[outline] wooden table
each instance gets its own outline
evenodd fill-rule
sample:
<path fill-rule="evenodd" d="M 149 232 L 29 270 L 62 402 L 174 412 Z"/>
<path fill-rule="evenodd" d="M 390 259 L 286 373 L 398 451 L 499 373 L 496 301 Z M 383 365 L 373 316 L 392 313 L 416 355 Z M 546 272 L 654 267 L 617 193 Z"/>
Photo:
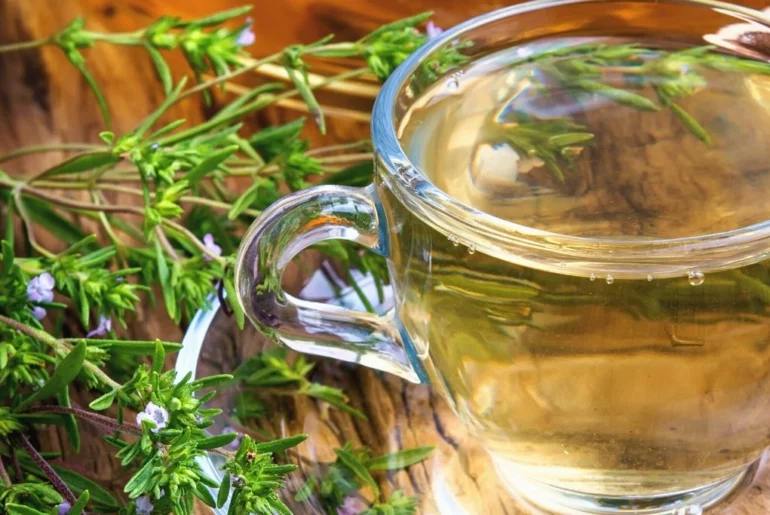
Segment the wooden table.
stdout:
<path fill-rule="evenodd" d="M 0 153 L 34 143 L 95 142 L 103 126 L 92 95 L 58 49 L 49 48 L 0 56 Z M 440 0 L 281 0 L 277 2 L 258 2 L 254 16 L 257 39 L 255 54 L 269 53 L 295 41 L 309 42 L 334 31 L 342 38 L 356 38 L 383 22 L 433 8 L 439 25 L 450 25 L 473 14 L 511 3 L 500 0 L 475 2 Z M 85 15 L 92 30 L 129 31 L 146 25 L 163 13 L 192 17 L 244 3 L 237 0 L 215 0 L 204 2 L 183 0 L 0 0 L 0 44 L 47 36 L 78 15 Z M 148 58 L 142 50 L 100 46 L 87 52 L 89 67 L 107 94 L 117 133 L 131 129 L 163 100 Z M 397 380 L 382 380 L 367 371 L 360 371 L 350 393 L 354 403 L 363 404 L 370 395 L 386 400 L 379 410 L 370 411 L 370 426 L 339 420 L 363 441 L 388 438 L 388 428 L 396 418 L 415 418 L 435 411 L 440 418 L 445 408 L 433 403 L 434 396 L 424 387 L 407 387 Z M 97 429 L 83 423 L 84 436 L 80 455 L 73 454 L 62 431 L 47 428 L 39 435 L 42 448 L 61 452 L 65 463 L 120 493 L 127 478 L 112 458 Z M 770 472 L 762 470 L 753 485 L 728 507 L 717 509 L 714 513 L 742 515 L 770 513 Z M 140 309 L 128 335 L 133 338 L 179 340 L 184 333 L 158 310 Z M 486 496 L 481 486 L 485 471 L 474 465 L 472 457 L 458 455 L 468 496 Z M 14 162 L 4 169 L 11 174 L 32 173 L 63 159 L 62 153 L 49 153 Z M 331 119 L 329 141 L 344 141 L 368 131 L 366 122 Z M 172 116 L 194 122 L 206 116 L 200 99 L 190 99 L 175 107 Z M 412 445 L 437 436 L 438 425 L 415 423 L 404 445 Z M 252 128 L 297 115 L 275 108 L 250 121 Z M 525 513 L 508 501 L 501 500 L 499 513 Z M 83 219 L 83 228 L 99 233 L 98 225 Z M 87 405 L 89 392 L 80 392 L 75 401 Z M 425 481 L 418 470 L 410 480 L 416 486 Z M 171 66 L 181 74 L 185 66 L 177 58 Z M 74 332 L 80 331 L 74 317 L 70 318 Z M 763 8 L 764 3 L 756 1 L 744 3 Z M 48 235 L 42 235 L 47 242 L 55 241 Z M 355 106 L 365 113 L 367 106 Z M 319 142 L 318 134 L 308 135 Z"/>

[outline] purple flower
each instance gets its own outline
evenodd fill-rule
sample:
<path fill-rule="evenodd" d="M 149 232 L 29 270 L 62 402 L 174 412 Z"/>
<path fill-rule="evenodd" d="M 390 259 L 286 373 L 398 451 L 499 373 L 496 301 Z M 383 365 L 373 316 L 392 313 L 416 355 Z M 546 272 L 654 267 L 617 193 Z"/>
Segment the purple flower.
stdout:
<path fill-rule="evenodd" d="M 35 302 L 51 302 L 54 296 L 53 291 L 55 285 L 55 281 L 51 274 L 47 272 L 45 272 L 30 280 L 27 286 L 27 294 L 30 301 Z"/>
<path fill-rule="evenodd" d="M 443 33 L 443 29 L 439 27 L 431 20 L 428 20 L 426 27 L 426 34 L 429 39 L 433 39 L 437 37 Z"/>
<path fill-rule="evenodd" d="M 70 503 L 66 502 L 59 503 L 57 507 L 58 511 L 58 515 L 67 515 L 71 512 L 71 507 Z"/>
<path fill-rule="evenodd" d="M 203 242 L 206 249 L 212 254 L 217 256 L 221 256 L 222 250 L 220 246 L 215 242 L 212 234 L 208 233 L 203 236 Z M 204 254 L 204 258 L 206 261 L 210 261 L 213 259 L 208 255 Z"/>
<path fill-rule="evenodd" d="M 39 306 L 34 306 L 32 310 L 32 314 L 37 320 L 41 320 L 45 317 L 47 313 L 45 309 Z"/>
<path fill-rule="evenodd" d="M 237 451 L 240 446 L 243 436 L 244 435 L 238 434 L 238 437 L 230 443 L 225 446 L 226 450 L 233 451 Z M 222 431 L 222 434 L 226 434 L 230 433 L 235 432 L 233 428 L 229 426 L 225 426 Z"/>
<path fill-rule="evenodd" d="M 254 33 L 252 30 L 252 22 L 251 18 L 248 18 L 246 27 L 241 31 L 236 39 L 235 44 L 242 47 L 250 46 L 254 43 L 256 38 Z"/>
<path fill-rule="evenodd" d="M 87 338 L 90 338 L 94 336 L 104 336 L 111 331 L 111 319 L 100 314 L 99 321 L 97 327 L 88 333 L 87 334 Z"/>
<path fill-rule="evenodd" d="M 366 505 L 360 498 L 350 496 L 345 498 L 343 505 L 337 508 L 337 515 L 357 515 L 361 513 L 366 509 Z"/>
<path fill-rule="evenodd" d="M 150 500 L 147 496 L 141 496 L 136 499 L 135 504 L 136 511 L 137 515 L 149 515 L 153 512 L 154 507 Z"/>
<path fill-rule="evenodd" d="M 164 408 L 157 405 L 150 401 L 146 406 L 145 410 L 137 414 L 136 419 L 137 425 L 142 426 L 142 422 L 146 419 L 155 423 L 155 428 L 152 429 L 152 432 L 156 433 L 167 425 L 169 418 L 168 411 Z M 150 506 L 150 511 L 153 509 Z"/>

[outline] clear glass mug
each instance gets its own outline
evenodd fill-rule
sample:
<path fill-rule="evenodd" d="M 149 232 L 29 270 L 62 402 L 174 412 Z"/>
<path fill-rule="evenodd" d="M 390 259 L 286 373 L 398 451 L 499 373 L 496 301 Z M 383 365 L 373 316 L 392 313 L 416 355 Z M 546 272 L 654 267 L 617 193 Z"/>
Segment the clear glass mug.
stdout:
<path fill-rule="evenodd" d="M 765 222 L 725 232 L 667 239 L 628 240 L 574 237 L 515 224 L 468 207 L 432 184 L 406 154 L 398 138 L 408 109 L 433 82 L 431 58 L 452 45 L 471 60 L 526 41 L 564 34 L 627 33 L 698 39 L 732 23 L 750 21 L 767 27 L 767 21 L 757 10 L 711 1 L 628 1 L 554 0 L 530 2 L 490 13 L 451 29 L 410 56 L 385 84 L 374 106 L 372 130 L 376 158 L 374 184 L 364 189 L 333 186 L 315 187 L 284 198 L 264 212 L 245 236 L 237 259 L 236 290 L 247 317 L 266 334 L 296 351 L 354 362 L 438 388 L 489 451 L 503 480 L 533 503 L 559 513 L 594 513 L 695 514 L 724 498 L 751 473 L 770 441 L 770 312 L 770 273 L 765 259 L 770 249 L 770 224 Z M 396 301 L 395 311 L 383 316 L 304 301 L 284 293 L 280 287 L 282 269 L 301 249 L 328 239 L 353 240 L 387 257 Z M 705 318 L 724 312 L 726 321 L 708 325 Z"/>

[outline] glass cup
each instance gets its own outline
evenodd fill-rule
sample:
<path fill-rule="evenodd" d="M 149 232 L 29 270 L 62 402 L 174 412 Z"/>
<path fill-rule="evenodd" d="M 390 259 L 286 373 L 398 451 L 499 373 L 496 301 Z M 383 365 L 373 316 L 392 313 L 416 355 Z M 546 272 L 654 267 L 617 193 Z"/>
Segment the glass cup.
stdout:
<path fill-rule="evenodd" d="M 296 351 L 358 363 L 416 382 L 427 382 L 443 393 L 463 421 L 488 450 L 502 479 L 515 491 L 541 507 L 557 513 L 695 514 L 728 496 L 752 471 L 770 440 L 770 269 L 765 259 L 770 248 L 770 223 L 763 222 L 727 231 L 662 238 L 632 239 L 569 236 L 513 223 L 472 208 L 436 187 L 409 157 L 399 141 L 410 109 L 437 79 L 435 58 L 450 49 L 471 61 L 506 48 L 548 37 L 618 34 L 698 41 L 732 23 L 752 22 L 765 32 L 769 23 L 759 11 L 714 1 L 631 1 L 551 0 L 526 3 L 478 17 L 443 33 L 410 56 L 386 82 L 374 107 L 372 130 L 376 154 L 374 184 L 364 189 L 324 185 L 295 193 L 274 204 L 255 222 L 242 242 L 236 265 L 236 290 L 246 315 L 261 331 Z M 296 299 L 281 289 L 281 271 L 303 248 L 330 239 L 352 240 L 387 257 L 396 307 L 384 316 Z"/>

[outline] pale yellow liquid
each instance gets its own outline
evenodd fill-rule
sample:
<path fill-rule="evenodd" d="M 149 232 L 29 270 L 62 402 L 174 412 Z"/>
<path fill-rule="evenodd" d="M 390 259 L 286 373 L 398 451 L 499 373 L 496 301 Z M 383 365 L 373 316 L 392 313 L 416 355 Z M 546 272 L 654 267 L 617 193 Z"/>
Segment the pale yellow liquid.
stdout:
<path fill-rule="evenodd" d="M 409 213 L 385 188 L 379 188 L 390 225 L 394 283 L 400 300 L 398 312 L 436 387 L 445 392 L 460 415 L 508 471 L 555 486 L 598 495 L 649 495 L 684 491 L 727 478 L 757 459 L 770 440 L 770 269 L 763 262 L 739 270 L 671 279 L 649 278 L 642 271 L 637 280 L 607 280 L 602 269 L 579 277 L 560 274 L 558 268 L 531 269 L 469 248 L 462 235 L 447 235 Z M 768 219 L 770 118 L 760 93 L 767 77 L 707 72 L 710 87 L 680 102 L 712 134 L 712 147 L 704 145 L 667 112 L 647 113 L 606 101 L 582 106 L 565 102 L 553 109 L 574 116 L 597 136 L 565 172 L 565 183 L 558 182 L 547 167 L 495 140 L 495 127 L 490 117 L 516 89 L 522 110 L 536 94 L 527 95 L 527 69 L 512 72 L 504 65 L 512 56 L 503 52 L 469 66 L 459 80 L 445 78 L 419 99 L 402 128 L 401 140 L 409 156 L 439 188 L 481 211 L 526 225 L 565 234 L 612 238 L 668 238 L 700 235 L 737 228 Z"/>

